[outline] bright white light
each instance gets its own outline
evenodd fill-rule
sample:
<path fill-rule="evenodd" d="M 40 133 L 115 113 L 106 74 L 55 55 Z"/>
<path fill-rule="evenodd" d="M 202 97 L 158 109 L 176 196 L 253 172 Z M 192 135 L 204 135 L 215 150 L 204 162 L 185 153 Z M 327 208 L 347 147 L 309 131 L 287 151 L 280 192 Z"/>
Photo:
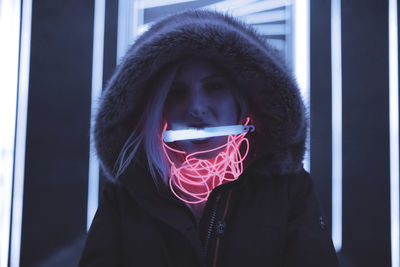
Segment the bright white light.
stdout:
<path fill-rule="evenodd" d="M 342 83 L 341 40 L 341 5 L 340 0 L 332 0 L 331 5 L 331 50 L 332 72 L 332 238 L 336 251 L 340 251 L 342 246 Z"/>
<path fill-rule="evenodd" d="M 20 37 L 20 43 L 14 44 L 16 49 L 20 48 L 19 56 L 14 59 L 17 65 L 19 60 L 19 75 L 18 79 L 19 83 L 18 90 L 18 103 L 16 116 L 11 117 L 16 120 L 15 146 L 14 163 L 14 176 L 13 195 L 11 228 L 10 263 L 10 267 L 19 266 L 20 253 L 21 247 L 21 237 L 23 198 L 24 190 L 25 158 L 26 123 L 27 121 L 29 82 L 30 55 L 31 33 L 32 0 L 23 1 L 22 11 L 21 34 L 19 25 L 20 21 L 20 6 L 18 12 L 18 28 L 14 29 Z M 18 69 L 13 68 L 7 71 L 11 71 L 17 75 Z M 0 48 L 0 53 L 3 52 L 9 53 L 11 51 Z M 0 74 L 5 73 L 10 73 L 1 69 Z M 21 1 L 13 1 L 16 3 Z M 11 62 L 5 61 L 9 64 Z"/>
<path fill-rule="evenodd" d="M 244 6 L 246 6 L 254 2 L 256 2 L 259 0 L 224 0 L 226 1 L 217 2 L 217 3 L 206 6 L 205 6 L 201 9 L 206 9 L 224 11 L 229 11 L 230 13 L 235 9 L 240 8 Z"/>
<path fill-rule="evenodd" d="M 149 23 L 147 24 L 142 25 L 138 28 L 137 33 L 138 37 L 139 36 L 145 32 L 150 28 L 153 23 Z"/>
<path fill-rule="evenodd" d="M 0 47 L 0 79 L 1 83 L 0 96 L 0 123 L 1 127 L 0 136 L 0 237 L 0 267 L 6 267 L 8 263 L 9 246 L 10 236 L 10 227 L 13 173 L 15 132 L 18 76 L 19 53 L 20 31 L 20 13 L 21 5 L 20 1 L 4 0 L 0 2 L 0 34 L 1 38 Z"/>
<path fill-rule="evenodd" d="M 132 25 L 132 23 L 130 19 L 130 15 L 132 2 L 136 2 L 135 1 L 125 0 L 119 0 L 118 3 L 118 16 L 117 39 L 117 51 L 116 56 L 117 60 L 117 64 L 119 63 L 122 57 L 125 53 L 128 47 L 130 36 L 130 25 Z"/>
<path fill-rule="evenodd" d="M 255 128 L 253 125 L 245 125 L 247 126 L 239 125 L 234 125 L 230 126 L 208 127 L 201 129 L 195 129 L 173 130 L 164 131 L 163 138 L 165 142 L 172 142 L 180 140 L 188 140 L 206 138 L 231 135 L 241 134 L 249 131 L 253 132 Z"/>
<path fill-rule="evenodd" d="M 91 108 L 91 129 L 93 130 L 95 119 L 95 115 L 98 107 L 97 103 L 102 92 L 103 74 L 103 64 L 104 42 L 105 14 L 105 0 L 95 0 L 94 21 L 93 53 L 92 74 Z M 99 163 L 95 153 L 93 135 L 91 135 L 90 140 L 89 168 L 88 187 L 88 196 L 87 219 L 87 230 L 89 229 L 98 206 L 99 190 Z"/>
<path fill-rule="evenodd" d="M 188 2 L 192 2 L 197 0 L 150 0 L 152 1 L 146 0 L 138 0 L 142 2 L 143 8 L 149 8 L 165 6 L 170 5 L 178 4 Z"/>
<path fill-rule="evenodd" d="M 117 48 L 117 64 L 118 64 L 128 49 L 130 45 L 134 43 L 136 39 L 140 36 L 141 31 L 146 30 L 146 28 L 141 28 L 144 23 L 144 1 L 118 0 L 118 13 Z"/>
<path fill-rule="evenodd" d="M 275 24 L 253 25 L 253 26 L 259 33 L 267 35 L 285 35 L 286 33 L 286 28 L 288 26 L 282 23 L 283 24 Z"/>
<path fill-rule="evenodd" d="M 398 72 L 398 28 L 397 0 L 389 0 L 389 8 L 388 12 L 389 16 L 388 22 L 389 26 L 389 103 L 390 143 L 390 186 L 391 208 L 391 251 L 392 267 L 399 267 L 399 220 L 399 122 L 399 97 L 398 90 L 399 90 L 398 81 L 399 77 Z"/>
<path fill-rule="evenodd" d="M 270 0 L 266 1 L 248 1 L 252 3 L 243 3 L 244 1 L 243 0 L 241 5 L 236 8 L 227 7 L 230 12 L 231 10 L 231 14 L 235 16 L 244 16 L 258 12 L 266 10 L 268 10 L 280 8 L 287 6 L 291 4 L 291 1 L 287 0 Z M 307 4 L 309 0 L 300 0 L 302 1 L 297 0 L 293 2 L 298 2 L 299 5 Z"/>
<path fill-rule="evenodd" d="M 137 38 L 141 35 L 142 32 L 145 32 L 142 30 L 146 30 L 145 27 L 141 27 L 144 23 L 144 2 L 142 1 L 133 1 L 132 10 L 132 15 L 130 18 L 130 26 L 131 24 L 129 44 L 131 44 L 135 42 Z"/>
<path fill-rule="evenodd" d="M 273 10 L 275 11 L 271 11 L 259 12 L 245 16 L 241 17 L 242 20 L 249 24 L 267 23 L 271 22 L 284 21 L 288 19 L 287 11 L 286 13 L 285 10 Z"/>
<path fill-rule="evenodd" d="M 294 2 L 293 11 L 294 12 L 293 16 L 294 20 L 293 24 L 294 44 L 294 71 L 301 91 L 302 95 L 305 100 L 307 105 L 309 104 L 309 6 L 308 1 L 298 0 Z"/>
<path fill-rule="evenodd" d="M 310 67 L 309 44 L 309 0 L 297 0 L 293 2 L 293 33 L 294 45 L 293 43 L 294 51 L 294 60 L 293 60 L 295 76 L 296 76 L 300 89 L 303 98 L 306 105 L 307 109 L 309 109 L 310 102 L 309 91 L 309 81 L 310 77 L 309 72 Z M 310 171 L 310 162 L 309 145 L 309 141 L 307 141 L 307 150 L 304 161 L 304 168 L 308 171 Z M 285 2 L 284 0 L 279 2 Z M 309 114 L 309 110 L 307 113 Z"/>

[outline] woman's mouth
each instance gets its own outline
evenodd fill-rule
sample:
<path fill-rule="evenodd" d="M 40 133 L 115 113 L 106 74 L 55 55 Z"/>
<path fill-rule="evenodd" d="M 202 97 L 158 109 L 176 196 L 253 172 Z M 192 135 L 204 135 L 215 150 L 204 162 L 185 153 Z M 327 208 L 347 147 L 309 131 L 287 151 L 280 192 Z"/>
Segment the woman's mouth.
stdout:
<path fill-rule="evenodd" d="M 212 126 L 211 124 L 204 122 L 193 122 L 195 123 L 191 123 L 187 126 L 190 128 L 194 128 L 201 129 L 203 128 Z"/>
<path fill-rule="evenodd" d="M 195 139 L 191 140 L 192 143 L 197 145 L 198 144 L 205 144 L 209 142 L 212 138 L 212 137 L 208 138 L 203 138 Z"/>

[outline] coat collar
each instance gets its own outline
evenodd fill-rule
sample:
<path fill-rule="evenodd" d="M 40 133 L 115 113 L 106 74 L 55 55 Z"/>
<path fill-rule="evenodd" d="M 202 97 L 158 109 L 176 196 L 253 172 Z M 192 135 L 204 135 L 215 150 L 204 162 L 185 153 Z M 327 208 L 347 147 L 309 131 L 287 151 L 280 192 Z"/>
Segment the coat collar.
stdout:
<path fill-rule="evenodd" d="M 143 167 L 137 164 L 135 164 L 127 169 L 123 175 L 119 179 L 119 181 L 123 187 L 127 190 L 129 194 L 138 204 L 141 208 L 156 218 L 170 226 L 187 238 L 196 252 L 199 262 L 203 262 L 204 260 L 202 244 L 200 240 L 199 234 L 195 220 L 189 209 L 170 192 L 169 188 L 162 186 L 156 187 L 156 186 L 148 171 Z"/>

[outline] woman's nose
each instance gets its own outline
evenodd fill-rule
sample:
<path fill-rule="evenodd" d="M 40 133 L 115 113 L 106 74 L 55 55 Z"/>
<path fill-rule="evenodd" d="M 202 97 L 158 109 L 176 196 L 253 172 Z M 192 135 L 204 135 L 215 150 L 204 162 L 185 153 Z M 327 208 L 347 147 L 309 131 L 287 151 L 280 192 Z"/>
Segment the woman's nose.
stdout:
<path fill-rule="evenodd" d="M 209 98 L 208 100 L 206 96 L 201 90 L 197 90 L 191 94 L 191 100 L 189 104 L 188 110 L 188 114 L 191 118 L 200 119 L 206 117 L 209 111 Z"/>
<path fill-rule="evenodd" d="M 192 118 L 198 119 L 203 118 L 205 117 L 207 113 L 206 110 L 200 107 L 201 108 L 192 108 L 189 112 L 189 116 Z"/>

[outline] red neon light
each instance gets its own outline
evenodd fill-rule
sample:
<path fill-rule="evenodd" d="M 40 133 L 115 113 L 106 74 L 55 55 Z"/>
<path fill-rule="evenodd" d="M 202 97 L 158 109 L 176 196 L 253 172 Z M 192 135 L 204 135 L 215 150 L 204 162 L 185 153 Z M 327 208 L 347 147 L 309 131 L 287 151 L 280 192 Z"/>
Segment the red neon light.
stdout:
<path fill-rule="evenodd" d="M 163 148 L 165 154 L 170 164 L 171 171 L 170 175 L 169 184 L 171 190 L 176 197 L 187 203 L 193 204 L 205 202 L 214 188 L 224 183 L 236 180 L 243 173 L 243 162 L 247 155 L 249 150 L 249 143 L 248 139 L 244 137 L 248 132 L 241 134 L 228 136 L 227 144 L 208 150 L 195 152 L 187 155 L 185 151 L 175 149 L 169 146 L 162 140 Z M 199 159 L 194 156 L 220 150 L 223 149 L 216 157 L 209 159 Z M 177 153 L 183 158 L 183 162 L 178 168 L 168 153 Z M 243 142 L 247 145 L 243 156 L 240 152 L 240 148 Z M 248 117 L 244 125 L 249 123 L 250 119 Z M 163 134 L 166 129 L 168 124 L 164 125 Z"/>

